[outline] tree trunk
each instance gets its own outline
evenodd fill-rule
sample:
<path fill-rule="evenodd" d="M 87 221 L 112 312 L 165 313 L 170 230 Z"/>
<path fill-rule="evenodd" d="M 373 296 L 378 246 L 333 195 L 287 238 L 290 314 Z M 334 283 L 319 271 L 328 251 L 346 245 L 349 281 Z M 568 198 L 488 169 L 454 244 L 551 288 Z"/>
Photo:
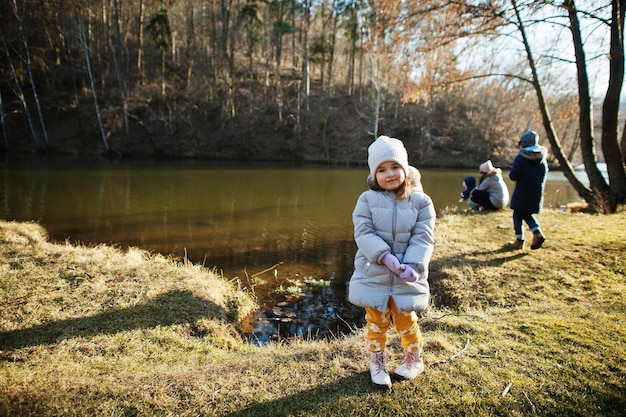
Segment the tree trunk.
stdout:
<path fill-rule="evenodd" d="M 577 178 L 569 161 L 565 156 L 555 131 L 539 79 L 537 70 L 524 25 L 519 12 L 516 0 L 511 0 L 517 20 L 518 26 L 523 42 L 532 74 L 532 82 L 537 95 L 538 103 L 547 137 L 551 146 L 552 152 L 557 159 L 564 174 L 572 186 L 585 201 L 590 205 L 595 206 L 594 196 L 591 190 L 587 187 Z"/>
<path fill-rule="evenodd" d="M 187 91 L 191 85 L 194 67 L 195 63 L 196 45 L 195 23 L 194 2 L 189 2 L 186 15 L 188 20 L 186 28 L 186 66 L 187 68 L 185 85 Z"/>
<path fill-rule="evenodd" d="M 236 45 L 235 37 L 230 34 L 236 32 L 236 30 L 231 30 L 231 19 L 232 1 L 226 1 L 222 0 L 220 10 L 222 28 L 220 42 L 220 47 L 223 67 L 221 72 L 223 80 L 223 109 L 225 120 L 229 121 L 235 118 L 236 112 L 234 93 L 235 72 L 234 63 L 234 57 Z"/>
<path fill-rule="evenodd" d="M 567 0 L 564 6 L 567 8 L 576 60 L 577 70 L 577 78 L 579 93 L 579 122 L 581 146 L 581 151 L 586 173 L 589 179 L 591 189 L 601 196 L 606 194 L 609 188 L 605 180 L 597 166 L 597 158 L 595 150 L 595 145 L 593 121 L 593 105 L 589 87 L 589 83 L 586 65 L 586 60 L 576 7 L 573 0 Z"/>
<path fill-rule="evenodd" d="M 328 71 L 327 90 L 329 95 L 332 95 L 333 83 L 334 58 L 336 45 L 336 34 L 338 22 L 339 17 L 336 11 L 336 0 L 333 0 L 331 6 L 330 11 L 331 29 L 329 35 L 329 50 Z"/>
<path fill-rule="evenodd" d="M 138 6 L 137 29 L 137 40 L 138 44 L 137 51 L 137 70 L 139 75 L 141 75 L 143 70 L 142 62 L 143 60 L 143 48 L 144 38 L 143 34 L 144 28 L 145 6 L 143 0 L 138 0 L 139 2 Z"/>
<path fill-rule="evenodd" d="M 335 0 L 333 0 L 331 4 L 330 11 L 331 29 L 329 35 L 330 45 L 328 65 L 328 75 L 326 87 L 323 87 L 324 95 L 324 100 L 323 111 L 324 115 L 323 120 L 323 144 L 327 164 L 331 162 L 330 155 L 330 145 L 328 135 L 330 120 L 330 103 L 332 94 L 332 90 L 333 76 L 332 78 L 333 68 L 334 52 L 336 40 L 336 35 L 335 35 L 338 18 L 335 8 Z"/>
<path fill-rule="evenodd" d="M 274 30 L 275 30 L 275 77 L 274 75 L 277 96 L 276 96 L 278 108 L 278 121 L 283 122 L 284 100 L 281 79 L 282 45 L 284 32 L 283 29 L 284 6 L 283 2 L 279 2 L 278 12 Z"/>
<path fill-rule="evenodd" d="M 372 130 L 373 138 L 374 139 L 378 138 L 378 134 L 380 119 L 380 112 L 382 99 L 381 84 L 381 65 L 378 57 L 374 57 L 372 61 L 373 71 L 374 73 L 372 86 L 373 85 L 375 89 L 375 96 L 373 120 Z"/>
<path fill-rule="evenodd" d="M 14 81 L 16 90 L 15 93 L 19 99 L 25 116 L 32 135 L 38 150 L 41 148 L 41 145 L 38 133 L 37 132 L 26 100 L 18 77 L 10 55 L 8 43 L 7 43 L 4 35 L 4 31 L 0 29 L 0 37 L 2 38 L 2 42 L 5 49 L 7 60 L 11 69 L 12 77 Z"/>
<path fill-rule="evenodd" d="M 610 185 L 609 198 L 609 205 L 611 212 L 615 211 L 618 204 L 623 204 L 626 196 L 626 174 L 618 140 L 618 120 L 621 92 L 624 79 L 624 42 L 623 35 L 626 0 L 612 0 L 611 5 L 612 9 L 610 51 L 610 67 L 608 88 L 603 105 L 602 140 L 602 147 L 607 167 Z"/>
<path fill-rule="evenodd" d="M 296 26 L 296 0 L 291 0 L 291 20 L 292 34 L 291 38 L 292 56 L 292 76 L 297 79 L 298 73 L 298 56 L 296 46 L 297 31 L 295 30 Z"/>
<path fill-rule="evenodd" d="M 303 133 L 307 131 L 308 127 L 310 108 L 310 78 L 309 55 L 309 42 L 310 16 L 311 0 L 304 0 L 303 5 L 303 11 L 301 35 L 301 42 L 302 56 L 301 61 L 302 65 L 301 72 L 301 80 L 298 86 L 299 88 L 297 126 L 297 139 L 296 150 L 299 158 L 302 157 L 302 141 Z"/>
<path fill-rule="evenodd" d="M 128 136 L 129 132 L 128 103 L 128 86 L 126 74 L 126 64 L 123 58 L 122 43 L 122 39 L 120 27 L 120 21 L 121 7 L 120 0 L 114 0 L 114 18 L 116 42 L 115 55 L 116 67 L 118 78 L 120 92 L 123 108 L 124 127 Z"/>
<path fill-rule="evenodd" d="M 622 161 L 626 166 L 626 120 L 625 123 L 623 127 L 622 135 L 620 143 L 620 148 L 622 157 Z"/>
<path fill-rule="evenodd" d="M 1 91 L 0 94 L 0 124 L 2 128 L 2 137 L 3 149 L 6 149 L 5 150 L 9 148 L 8 141 L 8 133 L 6 125 L 4 108 Z"/>
<path fill-rule="evenodd" d="M 303 58 L 302 67 L 303 89 L 303 102 L 302 106 L 303 116 L 303 122 L 304 128 L 307 128 L 309 116 L 310 82 L 309 51 L 309 43 L 308 39 L 310 26 L 310 16 L 311 0 L 305 0 L 304 9 L 303 38 Z"/>
<path fill-rule="evenodd" d="M 347 83 L 348 91 L 348 95 L 352 96 L 354 92 L 355 70 L 355 64 L 358 34 L 358 30 L 356 5 L 354 1 L 352 1 L 347 10 L 348 20 L 347 36 L 349 41 L 348 62 Z"/>
<path fill-rule="evenodd" d="M 44 140 L 44 145 L 47 149 L 49 145 L 48 135 L 38 94 L 32 70 L 32 65 L 30 51 L 23 25 L 23 23 L 18 11 L 16 0 L 13 0 L 13 6 L 14 14 L 18 22 L 20 35 L 23 44 L 26 57 L 26 65 L 34 99 L 38 114 Z"/>
<path fill-rule="evenodd" d="M 110 148 L 106 136 L 103 125 L 94 81 L 88 45 L 88 38 L 86 25 L 78 22 L 79 17 L 77 17 L 77 25 L 79 38 L 79 42 L 83 50 L 87 68 L 91 87 L 95 110 L 101 135 L 106 150 L 110 152 Z"/>

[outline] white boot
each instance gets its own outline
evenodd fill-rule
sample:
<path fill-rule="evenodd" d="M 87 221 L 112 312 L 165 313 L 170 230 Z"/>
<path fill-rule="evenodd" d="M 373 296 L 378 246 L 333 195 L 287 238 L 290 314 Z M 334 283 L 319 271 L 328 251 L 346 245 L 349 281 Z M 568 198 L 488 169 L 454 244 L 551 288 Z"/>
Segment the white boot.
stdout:
<path fill-rule="evenodd" d="M 394 373 L 394 376 L 402 380 L 410 380 L 415 378 L 424 371 L 424 365 L 421 359 L 421 349 L 417 352 L 412 352 L 406 351 L 403 359 L 401 365 L 397 367 Z"/>
<path fill-rule="evenodd" d="M 378 352 L 370 352 L 370 365 L 371 381 L 373 386 L 377 388 L 384 389 L 389 389 L 391 386 L 391 379 L 387 369 L 386 357 L 384 351 L 380 351 Z"/>

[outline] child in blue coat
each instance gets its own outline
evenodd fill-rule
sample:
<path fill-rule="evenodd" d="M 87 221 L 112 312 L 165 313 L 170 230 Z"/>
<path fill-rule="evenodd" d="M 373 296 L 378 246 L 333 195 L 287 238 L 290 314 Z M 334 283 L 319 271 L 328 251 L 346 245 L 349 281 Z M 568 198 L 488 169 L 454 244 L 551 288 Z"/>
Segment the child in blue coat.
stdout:
<path fill-rule="evenodd" d="M 513 222 L 516 240 L 508 243 L 511 249 L 523 249 L 524 239 L 523 222 L 526 222 L 533 234 L 533 238 L 530 249 L 535 250 L 540 248 L 546 239 L 534 215 L 541 211 L 548 167 L 546 159 L 548 151 L 545 147 L 538 145 L 538 134 L 533 131 L 526 131 L 519 137 L 519 150 L 508 177 L 516 183 L 510 206 L 513 211 Z"/>
<path fill-rule="evenodd" d="M 475 177 L 471 176 L 465 177 L 462 184 L 465 190 L 460 193 L 460 198 L 458 202 L 462 203 L 470 198 L 471 193 L 474 189 L 476 186 L 476 181 Z M 471 199 L 467 202 L 471 205 Z"/>

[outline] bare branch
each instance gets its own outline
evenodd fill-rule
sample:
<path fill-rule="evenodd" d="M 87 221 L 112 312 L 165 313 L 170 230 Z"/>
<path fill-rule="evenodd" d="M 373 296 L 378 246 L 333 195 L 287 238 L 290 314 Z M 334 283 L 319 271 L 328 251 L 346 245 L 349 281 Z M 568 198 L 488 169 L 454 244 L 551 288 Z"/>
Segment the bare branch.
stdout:
<path fill-rule="evenodd" d="M 485 74 L 473 75 L 468 77 L 458 78 L 449 82 L 446 82 L 444 85 L 459 83 L 473 79 L 487 78 L 494 77 L 501 77 L 512 78 L 520 80 L 528 83 L 533 84 L 533 80 L 519 75 L 508 73 L 487 73 Z"/>
<path fill-rule="evenodd" d="M 459 351 L 450 357 L 450 359 L 455 359 L 463 354 L 467 349 L 469 345 L 470 341 L 470 339 L 467 339 L 465 346 Z"/>

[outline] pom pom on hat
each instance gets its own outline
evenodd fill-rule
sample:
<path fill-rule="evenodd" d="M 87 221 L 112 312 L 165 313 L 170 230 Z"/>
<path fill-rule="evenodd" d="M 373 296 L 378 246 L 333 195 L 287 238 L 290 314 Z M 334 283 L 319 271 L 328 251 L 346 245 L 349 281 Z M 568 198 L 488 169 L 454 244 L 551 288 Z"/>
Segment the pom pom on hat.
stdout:
<path fill-rule="evenodd" d="M 375 179 L 375 173 L 378 167 L 384 162 L 391 161 L 398 163 L 408 175 L 409 168 L 407 152 L 402 141 L 398 139 L 382 135 L 378 137 L 368 148 L 368 164 L 370 171 L 370 177 Z"/>
<path fill-rule="evenodd" d="M 535 132 L 530 130 L 525 132 L 520 136 L 519 142 L 519 146 L 523 148 L 527 148 L 529 147 L 536 146 L 538 141 L 538 134 Z"/>
<path fill-rule="evenodd" d="M 494 170 L 494 168 L 491 161 L 489 160 L 487 160 L 487 161 L 480 165 L 479 168 L 479 172 L 486 174 L 490 174 L 489 173 Z"/>

